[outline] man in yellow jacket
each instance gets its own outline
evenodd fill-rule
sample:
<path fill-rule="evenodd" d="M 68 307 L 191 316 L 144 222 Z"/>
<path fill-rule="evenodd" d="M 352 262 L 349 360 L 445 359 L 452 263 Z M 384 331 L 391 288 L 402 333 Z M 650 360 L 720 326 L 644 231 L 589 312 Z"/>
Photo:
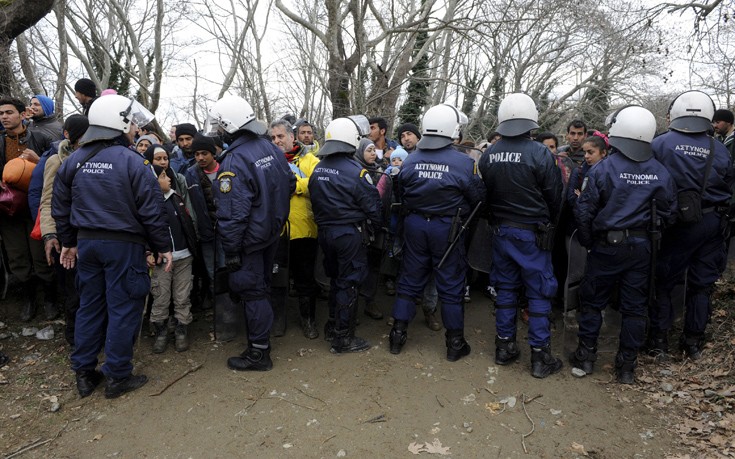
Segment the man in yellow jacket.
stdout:
<path fill-rule="evenodd" d="M 319 289 L 314 276 L 314 267 L 317 254 L 317 227 L 314 219 L 308 187 L 308 181 L 319 160 L 300 143 L 295 141 L 292 125 L 287 121 L 282 119 L 270 123 L 270 133 L 273 143 L 283 152 L 296 179 L 296 188 L 290 200 L 289 227 L 290 234 L 289 253 L 289 267 L 294 287 L 298 297 L 303 335 L 311 340 L 319 337 L 315 318 L 316 302 Z"/>

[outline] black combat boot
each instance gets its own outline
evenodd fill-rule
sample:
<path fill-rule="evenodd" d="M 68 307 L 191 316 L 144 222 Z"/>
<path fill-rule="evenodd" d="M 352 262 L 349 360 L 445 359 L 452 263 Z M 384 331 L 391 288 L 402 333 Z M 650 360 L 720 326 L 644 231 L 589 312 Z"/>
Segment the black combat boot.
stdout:
<path fill-rule="evenodd" d="M 515 336 L 507 338 L 496 336 L 495 341 L 496 348 L 495 353 L 495 363 L 499 365 L 507 365 L 517 360 L 520 355 L 520 350 L 517 345 Z"/>
<path fill-rule="evenodd" d="M 316 302 L 316 296 L 312 297 L 299 297 L 299 306 L 302 331 L 304 336 L 309 339 L 314 339 L 318 338 L 318 331 L 315 320 Z"/>
<path fill-rule="evenodd" d="M 360 352 L 370 349 L 370 344 L 365 339 L 355 336 L 354 327 L 346 330 L 342 329 L 335 329 L 335 334 L 330 351 L 335 354 Z"/>
<path fill-rule="evenodd" d="M 188 330 L 186 325 L 179 322 L 176 326 L 174 334 L 175 334 L 175 350 L 178 352 L 182 352 L 188 350 L 189 348 Z"/>
<path fill-rule="evenodd" d="M 264 349 L 261 344 L 258 348 L 252 344 L 239 356 L 229 358 L 227 364 L 229 369 L 240 371 L 267 371 L 272 369 L 273 365 L 270 355 L 270 347 L 267 343 Z"/>
<path fill-rule="evenodd" d="M 287 320 L 287 291 L 283 288 L 272 288 L 271 299 L 271 303 L 274 315 L 272 328 L 271 329 L 271 336 L 277 337 L 281 337 L 285 335 Z"/>
<path fill-rule="evenodd" d="M 559 358 L 553 357 L 550 350 L 550 346 L 546 346 L 541 348 L 531 347 L 531 373 L 534 378 L 544 378 L 561 370 L 563 363 Z"/>
<path fill-rule="evenodd" d="M 55 319 L 59 316 L 60 310 L 58 302 L 57 286 L 56 282 L 52 281 L 49 282 L 43 281 L 44 297 L 44 311 L 45 319 L 50 321 Z"/>
<path fill-rule="evenodd" d="M 36 313 L 36 307 L 37 293 L 36 286 L 34 281 L 28 281 L 22 284 L 22 289 L 25 296 L 20 315 L 20 320 L 23 322 L 30 322 L 34 317 Z"/>
<path fill-rule="evenodd" d="M 159 354 L 165 352 L 168 342 L 168 329 L 166 321 L 161 321 L 157 322 L 153 322 L 154 329 L 155 333 L 155 340 L 152 349 L 153 353 Z"/>
<path fill-rule="evenodd" d="M 104 375 L 100 372 L 96 370 L 80 370 L 76 372 L 76 382 L 79 395 L 84 398 L 92 394 L 97 386 L 103 381 Z"/>
<path fill-rule="evenodd" d="M 658 330 L 652 328 L 649 332 L 648 337 L 644 346 L 644 352 L 659 361 L 664 361 L 668 360 L 669 354 L 669 347 L 667 333 L 666 331 Z"/>
<path fill-rule="evenodd" d="M 570 358 L 570 362 L 573 368 L 577 368 L 583 370 L 588 375 L 593 373 L 594 363 L 597 358 L 597 348 L 595 344 L 586 343 L 581 339 L 577 348 Z"/>
<path fill-rule="evenodd" d="M 126 393 L 137 389 L 146 384 L 148 380 L 145 375 L 131 375 L 124 378 L 114 379 L 116 378 L 107 378 L 107 382 L 105 390 L 105 397 L 109 399 L 117 398 Z"/>
<path fill-rule="evenodd" d="M 637 358 L 629 359 L 624 356 L 622 352 L 619 351 L 615 360 L 615 369 L 617 380 L 620 384 L 630 385 L 635 383 L 634 369 L 637 367 Z"/>
<path fill-rule="evenodd" d="M 682 352 L 684 352 L 686 357 L 690 358 L 692 360 L 698 360 L 702 358 L 702 351 L 704 344 L 704 337 L 684 334 L 680 337 L 679 346 Z"/>
<path fill-rule="evenodd" d="M 447 353 L 447 361 L 453 362 L 458 360 L 465 356 L 469 355 L 471 351 L 470 345 L 467 342 L 464 337 L 463 330 L 447 330 L 445 334 Z"/>
<path fill-rule="evenodd" d="M 389 335 L 390 351 L 391 354 L 399 354 L 407 339 L 407 332 L 408 322 L 400 320 L 394 320 L 393 327 Z"/>

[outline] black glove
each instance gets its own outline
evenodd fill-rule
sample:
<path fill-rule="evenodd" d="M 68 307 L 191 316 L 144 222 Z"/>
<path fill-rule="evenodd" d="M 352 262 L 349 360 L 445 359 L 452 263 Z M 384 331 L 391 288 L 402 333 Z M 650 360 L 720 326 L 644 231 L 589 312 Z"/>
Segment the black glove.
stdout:
<path fill-rule="evenodd" d="M 238 252 L 233 254 L 231 253 L 229 254 L 225 254 L 225 266 L 229 272 L 236 272 L 241 268 L 242 264 L 241 256 Z"/>

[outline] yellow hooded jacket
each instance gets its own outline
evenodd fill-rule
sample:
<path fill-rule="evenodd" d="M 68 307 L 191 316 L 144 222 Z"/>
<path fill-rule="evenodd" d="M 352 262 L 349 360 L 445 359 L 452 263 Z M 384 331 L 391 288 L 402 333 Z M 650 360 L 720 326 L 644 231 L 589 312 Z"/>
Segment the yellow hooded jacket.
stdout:
<path fill-rule="evenodd" d="M 292 168 L 295 166 L 299 170 L 294 172 L 297 178 L 295 191 L 290 200 L 290 211 L 289 215 L 290 237 L 291 240 L 303 238 L 317 238 L 317 226 L 314 219 L 308 187 L 309 179 L 319 161 L 315 155 L 309 152 L 304 153 L 303 147 L 300 152 L 293 159 L 290 163 Z"/>

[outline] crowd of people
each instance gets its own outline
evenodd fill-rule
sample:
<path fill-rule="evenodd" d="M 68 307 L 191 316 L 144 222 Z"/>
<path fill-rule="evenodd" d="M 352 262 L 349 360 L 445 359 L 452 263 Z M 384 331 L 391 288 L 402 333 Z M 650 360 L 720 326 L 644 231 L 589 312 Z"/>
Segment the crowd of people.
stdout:
<path fill-rule="evenodd" d="M 389 139 L 386 119 L 357 115 L 331 120 L 320 145 L 314 124 L 289 116 L 263 124 L 245 99 L 226 95 L 212 106 L 205 127 L 184 123 L 172 127 L 170 143 L 156 129 L 150 112 L 135 101 L 107 89 L 99 96 L 92 80 L 82 79 L 74 86 L 83 112 L 58 122 L 51 98 L 37 94 L 27 102 L 11 98 L 0 98 L 0 165 L 3 178 L 0 228 L 8 269 L 22 285 L 21 321 L 33 320 L 39 303 L 48 321 L 62 313 L 79 395 L 86 398 L 104 381 L 106 398 L 114 398 L 145 385 L 147 376 L 133 373 L 133 348 L 147 304 L 155 354 L 165 353 L 172 336 L 176 352 L 189 349 L 192 310 L 214 307 L 216 339 L 229 340 L 238 332 L 226 327 L 244 315 L 248 343 L 244 352 L 227 360 L 228 368 L 241 371 L 271 370 L 271 337 L 286 333 L 288 296 L 296 296 L 304 338 L 317 339 L 321 331 L 333 354 L 369 350 L 369 339 L 355 335 L 361 297 L 364 315 L 379 321 L 388 313 L 390 353 L 399 354 L 408 343 L 408 329 L 420 306 L 427 328 L 445 331 L 446 359 L 455 362 L 472 352 L 464 334 L 464 303 L 470 300 L 467 249 L 479 219 L 488 219 L 492 243 L 484 256 L 492 261 L 487 293 L 495 299 L 495 364 L 508 366 L 522 354 L 517 337 L 517 316 L 527 321 L 532 377 L 544 378 L 559 371 L 564 363 L 552 353 L 550 317 L 567 273 L 567 246 L 573 239 L 589 250 L 579 294 L 579 344 L 569 359 L 579 377 L 594 372 L 603 309 L 613 305 L 622 317 L 615 371 L 619 382 L 632 385 L 640 351 L 662 359 L 670 354 L 668 339 L 673 323 L 672 286 L 687 276 L 686 306 L 680 348 L 691 360 L 702 357 L 712 287 L 724 269 L 735 178 L 732 168 L 734 120 L 732 112 L 716 108 L 709 95 L 689 90 L 671 102 L 668 130 L 657 136 L 655 117 L 642 106 L 626 106 L 611 115 L 604 133 L 576 119 L 567 125 L 566 147 L 550 132 L 539 133 L 537 104 L 527 94 L 509 94 L 499 104 L 497 129 L 478 145 L 462 138 L 468 117 L 449 103 L 428 108 L 419 127 L 408 122 L 396 129 L 397 142 Z M 384 311 L 375 299 L 380 285 L 395 298 L 390 311 Z M 320 296 L 327 295 L 326 312 L 317 307 Z M 104 349 L 105 361 L 98 369 L 98 354 Z"/>

